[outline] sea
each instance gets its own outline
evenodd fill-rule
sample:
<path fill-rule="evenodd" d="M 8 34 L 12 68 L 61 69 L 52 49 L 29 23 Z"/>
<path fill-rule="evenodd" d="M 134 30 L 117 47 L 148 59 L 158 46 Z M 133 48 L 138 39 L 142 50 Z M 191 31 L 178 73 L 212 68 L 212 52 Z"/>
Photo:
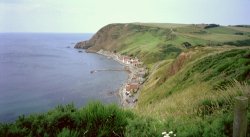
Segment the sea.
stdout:
<path fill-rule="evenodd" d="M 87 53 L 82 49 L 74 49 L 74 46 L 77 42 L 90 39 L 93 34 L 56 33 L 0 33 L 0 123 L 13 122 L 21 115 L 28 115 L 47 111 L 54 108 L 59 105 L 71 104 L 72 103 L 77 107 L 82 107 L 93 101 L 99 101 L 106 104 L 113 103 L 119 104 L 118 90 L 127 79 L 129 75 L 124 71 L 100 71 L 93 73 L 90 71 L 101 69 L 121 69 L 124 67 L 117 62 L 104 56 L 93 53 Z"/>

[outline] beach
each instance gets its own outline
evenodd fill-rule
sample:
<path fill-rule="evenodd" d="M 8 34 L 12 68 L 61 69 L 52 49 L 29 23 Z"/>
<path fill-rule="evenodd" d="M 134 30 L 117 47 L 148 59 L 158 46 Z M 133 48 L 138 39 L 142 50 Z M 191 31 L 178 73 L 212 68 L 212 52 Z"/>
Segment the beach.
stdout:
<path fill-rule="evenodd" d="M 124 66 L 124 71 L 125 71 L 129 72 L 127 81 L 123 84 L 119 90 L 120 102 L 123 108 L 134 108 L 138 100 L 139 92 L 145 80 L 145 78 L 144 78 L 147 72 L 146 68 L 143 66 L 143 62 L 139 61 L 139 59 L 126 56 L 118 53 L 114 53 L 109 51 L 99 50 L 99 51 L 95 53 L 105 56 L 110 59 L 112 59 L 116 61 Z"/>

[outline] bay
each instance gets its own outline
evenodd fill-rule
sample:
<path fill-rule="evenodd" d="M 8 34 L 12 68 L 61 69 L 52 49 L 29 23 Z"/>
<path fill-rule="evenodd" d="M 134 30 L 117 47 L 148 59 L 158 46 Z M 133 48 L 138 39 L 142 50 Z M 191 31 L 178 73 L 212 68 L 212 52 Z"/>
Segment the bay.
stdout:
<path fill-rule="evenodd" d="M 90 71 L 97 69 L 120 69 L 124 67 L 116 62 L 98 54 L 81 52 L 77 49 L 73 48 L 76 42 L 89 39 L 93 34 L 70 34 L 50 33 L 0 33 L 0 122 L 10 122 L 15 120 L 20 115 L 27 115 L 33 113 L 44 112 L 58 105 L 63 104 L 73 103 L 78 107 L 86 105 L 90 101 L 97 100 L 106 103 L 119 103 L 119 98 L 116 94 L 118 90 L 128 77 L 127 73 L 123 71 L 102 71 L 91 74 Z"/>

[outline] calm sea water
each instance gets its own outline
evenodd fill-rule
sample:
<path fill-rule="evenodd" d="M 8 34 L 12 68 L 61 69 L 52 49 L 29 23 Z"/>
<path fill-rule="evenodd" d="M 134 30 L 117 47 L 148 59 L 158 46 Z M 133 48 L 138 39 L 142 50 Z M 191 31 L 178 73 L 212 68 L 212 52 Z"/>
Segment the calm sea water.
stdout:
<path fill-rule="evenodd" d="M 124 83 L 127 78 L 127 73 L 120 71 L 104 71 L 91 74 L 90 71 L 95 69 L 116 68 L 120 68 L 124 67 L 112 60 L 110 60 L 103 56 L 91 53 L 80 52 L 76 49 L 73 48 L 75 43 L 79 41 L 89 39 L 92 34 L 61 34 L 17 33 L 0 33 L 0 122 L 9 122 L 15 120 L 20 115 L 46 111 L 60 104 L 65 104 L 73 102 L 77 107 L 82 106 L 92 100 L 99 100 L 105 103 L 119 103 L 119 97 L 109 92 L 117 92 L 120 86 Z"/>

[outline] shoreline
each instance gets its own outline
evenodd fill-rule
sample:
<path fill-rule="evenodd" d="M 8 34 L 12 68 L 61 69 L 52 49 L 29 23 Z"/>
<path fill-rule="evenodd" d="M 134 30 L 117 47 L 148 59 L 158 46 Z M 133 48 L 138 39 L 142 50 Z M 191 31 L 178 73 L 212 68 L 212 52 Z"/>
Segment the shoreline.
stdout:
<path fill-rule="evenodd" d="M 119 54 L 113 53 L 109 51 L 99 50 L 100 51 L 94 53 L 104 56 L 117 62 L 123 66 L 124 66 L 124 71 L 127 71 L 128 73 L 128 77 L 125 83 L 124 82 L 120 88 L 119 87 L 118 93 L 120 100 L 120 105 L 125 108 L 134 108 L 138 100 L 139 92 L 141 87 L 144 82 L 145 79 L 141 77 L 140 76 L 141 81 L 139 82 L 138 87 L 136 90 L 131 91 L 127 91 L 130 84 L 131 83 L 133 83 L 133 78 L 138 78 L 137 73 L 142 71 L 139 70 L 144 68 L 141 68 L 137 67 L 132 64 L 126 63 L 124 63 L 124 61 L 119 59 L 119 57 L 126 57 Z"/>

